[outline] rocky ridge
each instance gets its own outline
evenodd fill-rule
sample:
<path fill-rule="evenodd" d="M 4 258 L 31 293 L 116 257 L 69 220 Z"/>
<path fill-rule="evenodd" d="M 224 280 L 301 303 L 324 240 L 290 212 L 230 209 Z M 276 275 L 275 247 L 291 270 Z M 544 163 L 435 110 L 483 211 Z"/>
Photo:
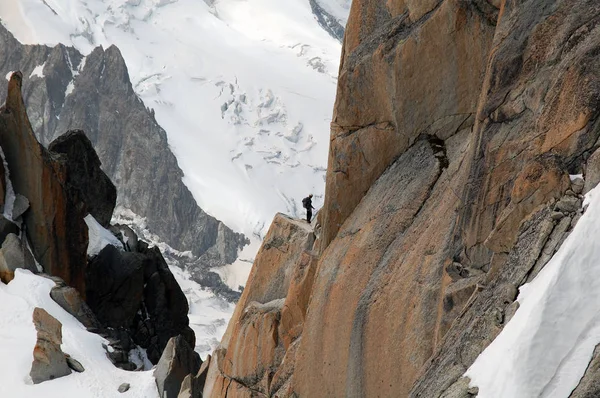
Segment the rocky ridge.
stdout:
<path fill-rule="evenodd" d="M 126 370 L 137 370 L 141 367 L 132 361 L 131 351 L 139 352 L 151 362 L 157 364 L 172 337 L 195 348 L 195 335 L 189 325 L 187 300 L 157 247 L 150 247 L 131 233 L 125 235 L 116 227 L 108 225 L 116 200 L 116 188 L 100 168 L 101 164 L 90 142 L 82 131 L 70 131 L 52 142 L 46 150 L 34 137 L 22 96 L 23 74 L 15 71 L 10 77 L 6 101 L 0 110 L 0 142 L 6 195 L 0 198 L 0 208 L 3 212 L 3 240 L 0 252 L 0 277 L 3 283 L 10 284 L 18 268 L 50 278 L 56 285 L 50 292 L 50 298 L 78 320 L 91 332 L 99 334 L 108 339 L 107 356 L 116 366 Z M 34 319 L 38 332 L 38 343 L 35 349 L 31 375 L 35 383 L 70 374 L 69 368 L 79 372 L 86 371 L 79 362 L 61 351 L 61 323 L 43 311 L 35 310 Z M 198 364 L 192 373 L 197 371 L 201 363 L 199 356 L 190 347 L 190 354 Z M 95 217 L 103 221 L 107 227 L 116 230 L 114 234 L 97 222 Z"/>
<path fill-rule="evenodd" d="M 600 6 L 591 0 L 464 1 L 448 0 L 392 2 L 355 0 L 346 30 L 336 105 L 333 118 L 325 204 L 306 239 L 289 232 L 303 222 L 277 215 L 253 266 L 251 276 L 219 348 L 213 353 L 203 394 L 208 397 L 251 397 L 378 396 L 468 398 L 478 393 L 462 375 L 516 312 L 518 288 L 535 277 L 558 249 L 581 215 L 581 194 L 598 183 L 600 67 L 598 63 Z M 572 397 L 597 396 L 597 353 Z"/>
<path fill-rule="evenodd" d="M 22 45 L 0 24 L 0 74 L 4 76 L 17 69 L 22 71 L 25 77 L 23 84 L 23 96 L 36 137 L 46 146 L 64 132 L 73 129 L 84 130 L 95 149 L 102 164 L 102 169 L 116 185 L 118 197 L 117 204 L 146 218 L 149 228 L 171 246 L 181 251 L 191 250 L 202 269 L 233 262 L 237 257 L 238 250 L 248 242 L 243 236 L 234 232 L 199 208 L 192 195 L 182 182 L 183 174 L 169 148 L 165 131 L 157 124 L 152 111 L 146 108 L 133 90 L 125 63 L 118 49 L 113 46 L 107 49 L 99 47 L 85 57 L 73 48 L 60 45 L 55 47 Z M 0 90 L 6 90 L 7 81 L 0 79 Z M 168 192 L 171 200 L 164 200 L 163 192 Z"/>

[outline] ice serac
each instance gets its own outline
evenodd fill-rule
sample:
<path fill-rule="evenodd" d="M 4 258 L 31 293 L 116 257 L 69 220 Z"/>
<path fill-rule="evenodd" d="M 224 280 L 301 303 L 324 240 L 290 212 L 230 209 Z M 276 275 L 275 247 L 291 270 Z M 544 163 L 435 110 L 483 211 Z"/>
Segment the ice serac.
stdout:
<path fill-rule="evenodd" d="M 243 235 L 235 233 L 199 208 L 191 193 L 182 182 L 183 174 L 169 148 L 165 131 L 156 122 L 153 111 L 147 108 L 134 92 L 126 65 L 118 48 L 112 46 L 106 49 L 98 47 L 85 57 L 73 48 L 59 45 L 53 48 L 39 45 L 21 45 L 0 23 L 0 75 L 4 76 L 15 69 L 23 71 L 23 97 L 27 106 L 33 130 L 42 144 L 46 145 L 69 130 L 84 130 L 97 153 L 103 169 L 117 187 L 118 204 L 146 218 L 148 227 L 173 247 L 182 250 L 192 250 L 205 266 L 221 265 L 235 261 L 239 249 L 247 242 Z M 0 90 L 5 89 L 7 82 L 0 78 Z M 169 194 L 169 200 L 164 199 L 164 192 Z"/>
<path fill-rule="evenodd" d="M 494 30 L 494 20 L 497 10 L 489 4 L 489 13 L 482 12 L 475 2 L 446 0 L 385 2 L 357 0 L 353 2 L 344 40 L 336 100 L 331 128 L 331 137 L 323 218 L 323 248 L 327 246 L 373 183 L 391 163 L 424 133 L 445 140 L 460 130 L 472 125 Z"/>
<path fill-rule="evenodd" d="M 279 275 L 294 270 L 292 282 L 278 285 L 278 295 L 264 296 L 272 280 L 252 277 L 243 293 L 248 300 L 241 300 L 220 348 L 213 355 L 204 391 L 206 396 L 359 397 L 466 398 L 477 394 L 463 375 L 518 310 L 517 289 L 538 275 L 582 216 L 581 192 L 598 172 L 600 97 L 600 4 L 593 0 L 457 1 L 356 1 L 347 26 L 332 131 L 325 206 L 315 227 L 316 241 L 312 250 L 286 239 L 277 218 L 255 264 L 251 275 Z M 598 352 L 572 397 L 597 396 Z M 287 253 L 300 253 L 294 259 L 273 257 L 267 268 L 262 258 L 271 250 L 273 241 Z M 584 181 L 569 175 L 583 174 Z"/>
<path fill-rule="evenodd" d="M 4 151 L 10 172 L 12 184 L 16 193 L 23 195 L 29 200 L 30 207 L 23 216 L 24 225 L 35 257 L 48 273 L 62 278 L 70 285 L 81 291 L 85 291 L 85 282 L 84 273 L 87 260 L 86 253 L 88 237 L 87 227 L 83 220 L 86 213 L 85 204 L 68 193 L 65 187 L 68 175 L 65 163 L 48 151 L 37 141 L 30 124 L 21 93 L 23 76 L 20 72 L 12 73 L 8 86 L 8 93 L 5 104 L 0 110 L 0 144 Z"/>

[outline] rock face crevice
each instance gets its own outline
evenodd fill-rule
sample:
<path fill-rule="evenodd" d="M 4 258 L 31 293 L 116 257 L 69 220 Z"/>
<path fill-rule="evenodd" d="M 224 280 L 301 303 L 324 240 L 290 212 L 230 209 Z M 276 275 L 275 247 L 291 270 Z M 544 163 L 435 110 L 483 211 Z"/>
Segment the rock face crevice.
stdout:
<path fill-rule="evenodd" d="M 284 283 L 277 297 L 260 297 L 271 281 L 252 278 L 243 295 L 256 295 L 256 305 L 242 299 L 210 367 L 204 392 L 207 397 L 266 395 L 280 397 L 422 397 L 467 398 L 478 393 L 462 375 L 518 311 L 517 289 L 537 276 L 565 240 L 583 212 L 581 195 L 600 182 L 600 62 L 600 4 L 591 0 L 462 1 L 446 0 L 385 2 L 355 0 L 347 26 L 331 134 L 325 205 L 319 215 L 312 252 L 307 252 L 315 266 L 303 311 L 291 321 L 285 317 L 286 304 L 307 294 Z M 253 274 L 265 273 L 263 256 L 276 245 L 296 245 L 297 253 L 303 245 L 287 238 L 277 218 L 254 266 Z M 597 351 L 573 397 L 597 396 L 598 355 Z M 280 264 L 269 263 L 269 276 L 288 268 L 290 262 L 272 257 Z M 280 313 L 278 335 L 273 335 L 269 315 Z M 293 326 L 291 336 L 281 332 L 283 323 Z M 286 297 L 282 308 L 269 301 Z M 240 375 L 252 375 L 260 368 L 260 377 L 245 378 Z M 262 327 L 249 328 L 249 320 Z"/>

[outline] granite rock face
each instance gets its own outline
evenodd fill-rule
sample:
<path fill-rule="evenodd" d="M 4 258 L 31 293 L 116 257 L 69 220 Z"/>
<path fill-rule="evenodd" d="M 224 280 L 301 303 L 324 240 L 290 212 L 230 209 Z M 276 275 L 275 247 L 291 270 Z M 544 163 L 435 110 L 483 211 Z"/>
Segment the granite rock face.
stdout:
<path fill-rule="evenodd" d="M 199 208 L 191 193 L 182 182 L 183 174 L 169 148 L 165 131 L 158 125 L 151 110 L 147 109 L 134 92 L 125 63 L 118 49 L 113 46 L 107 49 L 97 48 L 85 58 L 74 49 L 60 45 L 56 47 L 21 45 L 4 27 L 0 25 L 0 74 L 4 75 L 17 69 L 23 71 L 23 97 L 29 113 L 32 129 L 42 144 L 46 145 L 69 130 L 84 130 L 97 153 L 103 169 L 116 186 L 118 198 L 117 203 L 146 218 L 150 229 L 173 247 L 183 251 L 192 250 L 207 267 L 235 261 L 239 248 L 246 244 L 246 238 L 234 232 Z M 43 64 L 43 77 L 32 74 L 33 70 Z M 0 91 L 6 89 L 6 82 L 0 78 Z M 168 192 L 172 200 L 164 201 L 164 192 Z"/>
<path fill-rule="evenodd" d="M 581 217 L 581 194 L 598 182 L 600 135 L 600 4 L 591 0 L 495 0 L 367 1 L 355 0 L 347 27 L 332 128 L 326 196 L 312 249 L 288 239 L 276 219 L 256 261 L 251 275 L 273 275 L 293 270 L 292 282 L 278 285 L 282 290 L 277 296 L 262 296 L 270 280 L 250 279 L 243 296 L 256 298 L 240 301 L 221 345 L 214 353 L 203 394 L 209 397 L 253 396 L 300 397 L 374 397 L 465 398 L 478 395 L 462 375 L 496 337 L 518 308 L 518 288 L 538 275 Z M 572 397 L 597 396 L 598 351 Z M 308 250 L 295 257 L 294 266 L 284 257 L 266 266 L 263 258 L 274 241 L 288 254 Z"/>

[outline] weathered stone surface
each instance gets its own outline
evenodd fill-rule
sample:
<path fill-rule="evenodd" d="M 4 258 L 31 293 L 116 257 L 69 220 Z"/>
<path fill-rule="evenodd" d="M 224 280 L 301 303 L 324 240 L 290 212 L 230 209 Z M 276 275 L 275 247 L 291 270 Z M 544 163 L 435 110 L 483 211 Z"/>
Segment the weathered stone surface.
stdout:
<path fill-rule="evenodd" d="M 77 202 L 67 193 L 64 185 L 67 178 L 65 165 L 39 144 L 32 130 L 24 105 L 21 90 L 23 75 L 15 72 L 11 77 L 8 87 L 8 94 L 5 105 L 0 109 L 0 144 L 4 150 L 10 172 L 10 176 L 15 192 L 24 195 L 30 201 L 30 209 L 22 216 L 34 255 L 47 273 L 58 276 L 81 292 L 85 292 L 84 271 L 86 261 L 87 237 L 87 227 L 83 220 L 86 209 L 82 202 Z M 53 209 L 53 216 L 49 216 L 48 209 Z"/>
<path fill-rule="evenodd" d="M 18 221 L 16 220 L 20 220 L 21 216 L 30 208 L 30 204 L 28 199 L 24 196 L 18 193 L 15 196 L 12 213 L 12 219 Z"/>
<path fill-rule="evenodd" d="M 72 315 L 88 329 L 97 329 L 101 327 L 100 323 L 97 319 L 95 315 L 81 296 L 77 290 L 71 287 L 62 285 L 64 286 L 57 286 L 53 287 L 50 293 L 50 297 L 66 311 Z"/>
<path fill-rule="evenodd" d="M 14 279 L 14 273 L 16 269 L 26 269 L 37 274 L 38 271 L 35 262 L 35 260 L 26 245 L 14 234 L 10 233 L 3 242 L 0 251 L 0 279 L 5 283 L 7 283 Z"/>
<path fill-rule="evenodd" d="M 22 70 L 25 77 L 31 76 L 34 69 L 44 64 L 43 78 L 35 76 L 25 79 L 23 92 L 30 115 L 33 130 L 42 144 L 46 145 L 68 130 L 81 129 L 86 132 L 98 155 L 103 169 L 117 187 L 118 203 L 147 218 L 149 228 L 173 247 L 182 250 L 193 250 L 194 254 L 202 257 L 208 250 L 213 249 L 205 260 L 212 266 L 231 262 L 236 259 L 238 249 L 248 242 L 242 235 L 235 233 L 199 208 L 191 193 L 182 182 L 183 174 L 168 144 L 166 132 L 158 125 L 152 110 L 147 108 L 134 91 L 125 62 L 115 45 L 105 49 L 98 47 L 85 57 L 74 48 L 58 45 L 53 48 L 39 45 L 23 46 L 0 24 L 0 75 L 5 76 L 11 71 Z M 225 228 L 224 241 L 218 241 L 219 227 Z M 0 78 L 0 91 L 5 90 L 7 82 Z M 169 192 L 171 199 L 165 202 L 163 192 Z M 71 83 L 72 90 L 66 90 Z"/>
<path fill-rule="evenodd" d="M 154 372 L 154 375 L 160 396 L 177 397 L 180 391 L 183 380 L 190 374 L 195 375 L 198 371 L 201 365 L 201 361 L 198 354 L 193 350 L 182 336 L 177 336 L 170 339 L 160 359 Z"/>
<path fill-rule="evenodd" d="M 576 197 L 567 195 L 561 198 L 556 204 L 556 209 L 568 213 L 573 213 L 581 208 L 581 200 Z"/>
<path fill-rule="evenodd" d="M 344 41 L 332 127 L 323 220 L 323 233 L 322 248 L 327 247 L 347 218 L 374 182 L 393 161 L 413 143 L 420 134 L 427 134 L 445 139 L 461 129 L 472 125 L 494 31 L 494 19 L 482 14 L 473 3 L 454 0 L 402 1 L 389 2 L 360 0 L 353 2 Z"/>
<path fill-rule="evenodd" d="M 86 270 L 86 301 L 101 323 L 107 326 L 115 328 L 123 327 L 127 328 L 131 326 L 134 318 L 139 309 L 143 299 L 144 285 L 144 257 L 138 253 L 120 252 L 115 246 L 107 245 L 97 256 L 91 259 Z"/>
<path fill-rule="evenodd" d="M 30 374 L 32 381 L 36 384 L 49 380 L 68 375 L 72 372 L 67 363 L 65 356 L 60 347 L 62 343 L 62 324 L 43 309 L 36 307 L 33 312 L 33 320 L 37 333 L 37 341 L 33 353 L 34 358 Z"/>
<path fill-rule="evenodd" d="M 576 389 L 571 394 L 568 398 L 594 398 L 600 396 L 600 346 L 596 346 L 592 359 L 588 366 L 584 375 Z"/>
<path fill-rule="evenodd" d="M 69 368 L 79 373 L 83 372 L 86 370 L 85 369 L 81 363 L 67 354 L 65 354 L 67 364 Z"/>
<path fill-rule="evenodd" d="M 585 182 L 583 194 L 588 192 L 595 187 L 600 183 L 600 149 L 596 149 L 588 159 L 586 163 L 585 170 Z"/>
<path fill-rule="evenodd" d="M 127 392 L 130 388 L 130 384 L 128 383 L 122 383 L 118 388 L 118 392 L 122 393 Z"/>
<path fill-rule="evenodd" d="M 101 163 L 90 141 L 82 130 L 71 130 L 55 139 L 48 147 L 51 152 L 64 155 L 67 172 L 66 184 L 71 189 L 75 189 L 81 199 L 87 205 L 87 209 L 102 226 L 108 227 L 116 204 L 117 194 L 115 186 L 101 168 Z"/>

